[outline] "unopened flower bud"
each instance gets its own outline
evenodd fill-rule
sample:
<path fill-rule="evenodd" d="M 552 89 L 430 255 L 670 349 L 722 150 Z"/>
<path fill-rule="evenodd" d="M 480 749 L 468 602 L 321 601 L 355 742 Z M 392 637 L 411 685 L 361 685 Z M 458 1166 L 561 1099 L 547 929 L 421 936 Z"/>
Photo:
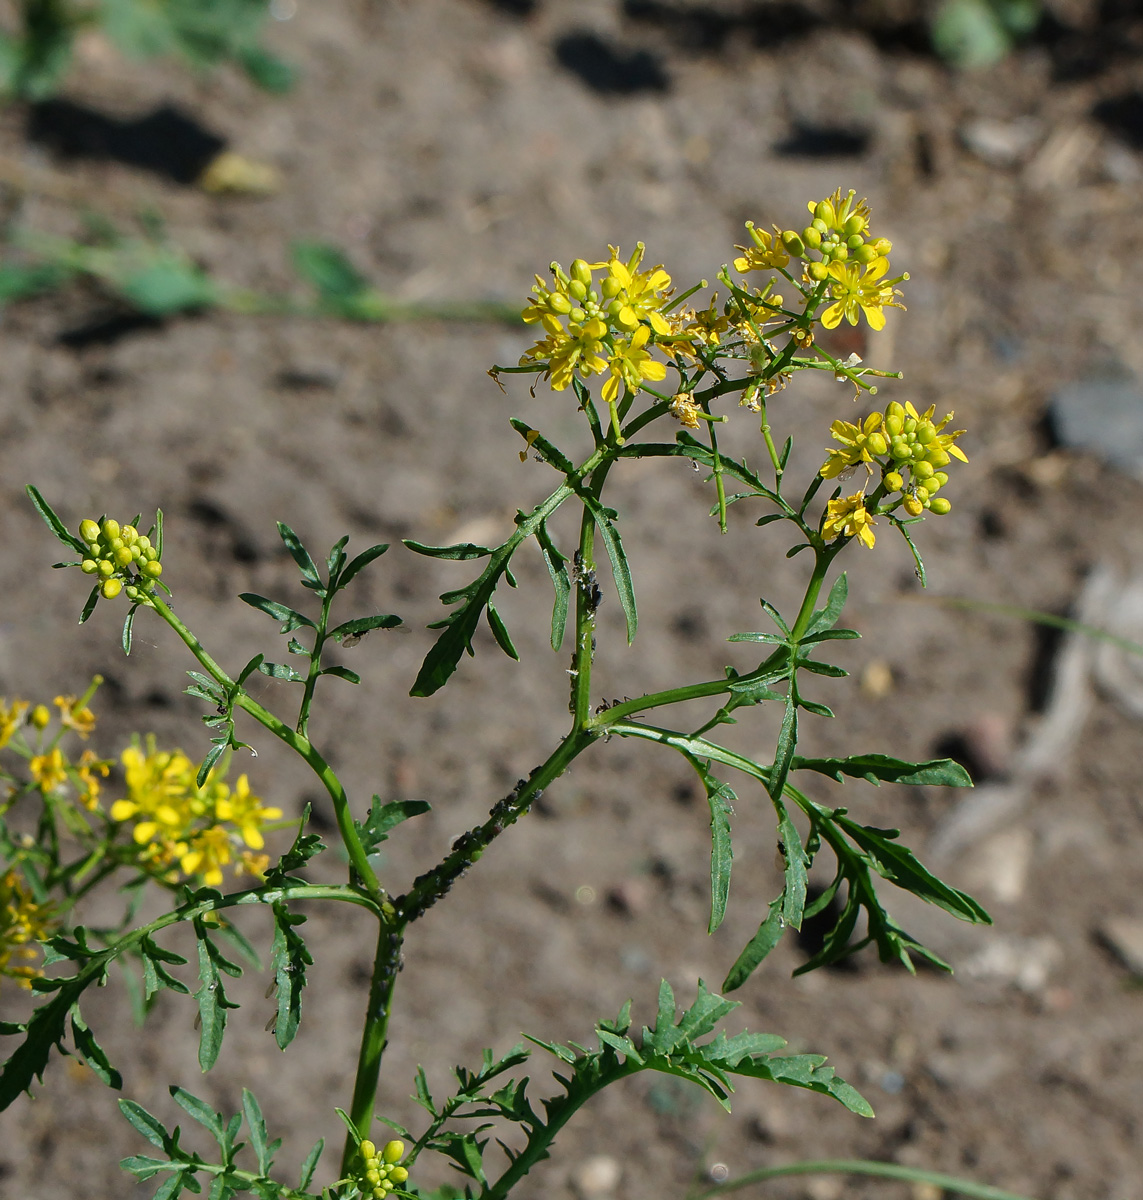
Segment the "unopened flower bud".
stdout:
<path fill-rule="evenodd" d="M 884 477 L 884 484 L 887 490 L 892 491 L 898 491 L 902 489 L 904 485 L 904 480 L 901 474 L 895 471 L 890 471 Z"/>
<path fill-rule="evenodd" d="M 548 299 L 548 306 L 553 312 L 564 315 L 571 311 L 572 304 L 563 293 L 555 292 L 550 295 Z"/>
<path fill-rule="evenodd" d="M 121 528 L 120 532 L 120 536 L 125 545 L 132 545 L 139 535 L 137 530 L 133 526 L 127 525 Z"/>
<path fill-rule="evenodd" d="M 97 564 L 97 568 L 98 572 L 102 577 L 107 578 L 114 574 L 115 567 L 108 559 L 100 559 Z"/>
<path fill-rule="evenodd" d="M 867 227 L 867 223 L 866 218 L 854 212 L 845 222 L 842 228 L 842 232 L 849 237 L 862 235 Z"/>
<path fill-rule="evenodd" d="M 153 579 L 157 579 L 162 574 L 163 568 L 161 563 L 156 560 L 146 561 L 140 568 L 143 574 Z"/>
<path fill-rule="evenodd" d="M 819 262 L 810 262 L 807 267 L 807 272 L 811 279 L 817 282 L 821 282 L 828 278 L 829 273 L 826 264 Z"/>
<path fill-rule="evenodd" d="M 934 469 L 932 465 L 926 461 L 919 461 L 912 468 L 914 477 L 919 479 L 926 480 L 930 478 L 934 473 Z"/>
<path fill-rule="evenodd" d="M 876 252 L 878 256 L 884 256 L 890 253 L 892 249 L 892 244 L 889 239 L 882 237 L 870 243 L 872 247 Z"/>
<path fill-rule="evenodd" d="M 395 1139 L 389 1141 L 385 1146 L 382 1152 L 382 1157 L 385 1162 L 390 1164 L 395 1163 L 402 1158 L 405 1152 L 405 1146 L 402 1141 Z"/>
<path fill-rule="evenodd" d="M 872 262 L 877 256 L 876 251 L 868 244 L 863 244 L 854 249 L 853 253 L 853 257 L 855 261 L 861 264 L 866 265 Z"/>
<path fill-rule="evenodd" d="M 856 250 L 864 245 L 864 240 L 860 233 L 855 233 L 847 237 L 846 244 L 850 250 Z"/>
<path fill-rule="evenodd" d="M 363 1159 L 367 1160 L 376 1156 L 377 1150 L 375 1143 L 368 1139 L 363 1139 L 359 1145 L 359 1149 Z"/>
<path fill-rule="evenodd" d="M 789 229 L 782 232 L 781 236 L 781 240 L 786 249 L 792 256 L 799 257 L 803 255 L 805 250 L 805 244 L 803 240 L 795 230 Z"/>
<path fill-rule="evenodd" d="M 578 280 L 572 280 L 568 287 L 568 292 L 572 297 L 578 301 L 582 301 L 587 295 L 587 289 L 586 285 Z"/>
<path fill-rule="evenodd" d="M 822 240 L 820 231 L 812 225 L 805 228 L 802 232 L 802 237 L 806 245 L 812 249 L 819 249 L 821 245 Z"/>
<path fill-rule="evenodd" d="M 836 223 L 836 214 L 832 204 L 827 200 L 823 200 L 816 205 L 813 210 L 816 219 L 821 221 L 828 227 L 833 227 Z"/>
<path fill-rule="evenodd" d="M 114 551 L 113 557 L 116 564 L 120 567 L 125 567 L 130 565 L 134 560 L 134 556 L 130 547 L 123 545 Z"/>
<path fill-rule="evenodd" d="M 34 708 L 30 718 L 33 726 L 38 730 L 42 731 L 50 723 L 51 717 L 50 711 L 46 705 L 41 704 Z"/>
<path fill-rule="evenodd" d="M 80 563 L 82 572 L 86 574 L 93 574 L 97 572 L 98 568 L 98 564 L 96 560 L 90 558 L 86 558 Z"/>
<path fill-rule="evenodd" d="M 866 440 L 867 446 L 872 454 L 879 455 L 886 453 L 888 447 L 888 443 L 882 433 L 878 432 L 872 432 Z"/>
<path fill-rule="evenodd" d="M 907 513 L 912 516 L 920 516 L 924 509 L 923 502 L 915 496 L 909 496 L 905 498 L 904 507 Z"/>
<path fill-rule="evenodd" d="M 392 1169 L 389 1177 L 398 1184 L 405 1182 L 408 1178 L 408 1172 L 405 1167 L 397 1166 Z"/>
<path fill-rule="evenodd" d="M 109 518 L 102 523 L 101 531 L 104 537 L 109 543 L 120 535 L 120 527 L 117 521 Z"/>
<path fill-rule="evenodd" d="M 101 593 L 104 598 L 109 599 L 113 599 L 119 594 L 122 589 L 122 582 L 117 578 L 111 577 L 104 580 L 101 586 Z"/>
<path fill-rule="evenodd" d="M 577 259 L 572 262 L 570 269 L 571 278 L 575 281 L 585 286 L 591 282 L 592 274 L 590 267 L 584 259 Z"/>
<path fill-rule="evenodd" d="M 942 497 L 932 500 L 930 507 L 931 511 L 939 515 L 945 515 L 950 511 L 952 506 L 948 499 Z"/>
<path fill-rule="evenodd" d="M 94 520 L 86 519 L 80 522 L 79 530 L 80 536 L 85 543 L 89 544 L 97 541 L 100 534 L 100 528 Z"/>

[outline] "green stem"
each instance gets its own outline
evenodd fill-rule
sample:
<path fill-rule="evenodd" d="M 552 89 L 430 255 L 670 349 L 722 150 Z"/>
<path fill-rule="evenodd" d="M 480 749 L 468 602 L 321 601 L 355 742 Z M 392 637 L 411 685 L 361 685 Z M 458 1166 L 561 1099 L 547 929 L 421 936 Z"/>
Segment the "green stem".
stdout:
<path fill-rule="evenodd" d="M 725 535 L 728 531 L 726 514 L 727 510 L 725 487 L 722 462 L 718 447 L 717 434 L 712 423 L 709 429 L 714 475 L 718 505 L 719 523 L 720 533 Z"/>
<path fill-rule="evenodd" d="M 151 595 L 147 602 L 174 630 L 211 677 L 231 694 L 233 705 L 246 711 L 268 730 L 295 751 L 312 769 L 324 786 L 332 801 L 339 830 L 353 869 L 366 889 L 384 910 L 392 914 L 391 905 L 373 870 L 357 831 L 343 786 L 335 773 L 309 741 L 288 726 L 242 691 L 234 693 L 235 684 L 202 646 L 194 635 L 159 597 Z"/>
<path fill-rule="evenodd" d="M 323 601 L 321 614 L 315 634 L 314 644 L 310 656 L 310 664 L 296 726 L 296 733 L 307 738 L 309 715 L 317 680 L 321 673 L 321 657 L 328 626 L 329 613 L 334 594 L 331 579 L 331 586 L 327 588 Z"/>
<path fill-rule="evenodd" d="M 791 631 L 791 641 L 797 643 L 806 632 L 812 618 L 816 603 L 829 568 L 838 548 L 827 549 L 814 546 L 815 565 L 797 617 Z"/>
<path fill-rule="evenodd" d="M 350 1118 L 362 1139 L 368 1137 L 372 1124 L 382 1058 L 387 1044 L 387 1033 L 396 978 L 399 971 L 403 938 L 403 925 L 394 925 L 382 920 L 379 926 L 377 944 L 350 1110 Z M 347 1133 L 341 1164 L 341 1176 L 347 1175 L 357 1150 L 357 1141 Z"/>
<path fill-rule="evenodd" d="M 590 720 L 590 684 L 595 645 L 595 596 L 597 587 L 594 568 L 594 550 L 596 523 L 590 510 L 585 506 L 582 513 L 580 539 L 578 551 L 578 576 L 576 580 L 576 618 L 571 691 L 571 709 L 576 730 L 585 728 Z"/>
<path fill-rule="evenodd" d="M 701 1200 L 730 1193 L 754 1184 L 785 1176 L 808 1174 L 847 1174 L 871 1176 L 932 1185 L 942 1190 L 982 1200 L 1029 1200 L 1020 1195 L 941 1173 L 905 1166 L 868 1160 L 838 1160 L 826 1159 L 759 1169 L 734 1180 L 697 1192 L 692 1192 L 687 1200 Z"/>

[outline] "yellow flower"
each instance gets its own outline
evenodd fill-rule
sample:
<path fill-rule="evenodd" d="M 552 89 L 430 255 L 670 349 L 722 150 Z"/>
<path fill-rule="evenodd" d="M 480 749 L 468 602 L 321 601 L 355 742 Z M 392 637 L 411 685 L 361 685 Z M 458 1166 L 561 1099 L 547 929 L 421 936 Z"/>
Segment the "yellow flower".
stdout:
<path fill-rule="evenodd" d="M 736 270 L 742 273 L 757 270 L 781 269 L 786 267 L 790 260 L 790 255 L 782 240 L 780 232 L 775 225 L 773 235 L 756 228 L 753 222 L 748 221 L 745 226 L 753 243 L 751 247 L 735 246 L 743 252 L 743 256 L 735 259 L 734 264 Z"/>
<path fill-rule="evenodd" d="M 207 886 L 215 887 L 223 881 L 222 867 L 231 862 L 231 844 L 228 834 L 221 826 L 213 825 L 196 834 L 191 840 L 189 848 L 180 858 L 180 867 L 186 875 L 200 875 Z"/>
<path fill-rule="evenodd" d="M 137 819 L 133 837 L 137 843 L 144 844 L 158 837 L 176 842 L 182 839 L 195 821 L 212 809 L 217 787 L 209 782 L 203 792 L 196 787 L 196 766 L 180 751 L 156 752 L 152 742 L 146 755 L 139 746 L 132 746 L 123 751 L 121 760 L 126 770 L 127 797 L 116 801 L 110 808 L 111 820 L 119 822 Z"/>
<path fill-rule="evenodd" d="M 844 317 L 852 326 L 857 324 L 859 312 L 863 312 L 872 330 L 884 329 L 885 318 L 882 308 L 888 306 L 904 309 L 895 299 L 893 284 L 907 278 L 907 274 L 893 280 L 881 282 L 889 267 L 888 259 L 882 256 L 863 266 L 856 262 L 832 261 L 827 268 L 827 277 L 831 279 L 830 294 L 834 301 L 821 316 L 821 324 L 828 329 L 836 328 Z"/>
<path fill-rule="evenodd" d="M 68 763 L 57 746 L 46 754 L 34 756 L 29 763 L 29 770 L 35 782 L 44 793 L 52 791 L 66 782 Z"/>
<path fill-rule="evenodd" d="M 873 472 L 869 465 L 877 456 L 884 455 L 888 449 L 888 442 L 882 430 L 883 414 L 874 411 L 859 425 L 836 419 L 831 426 L 831 434 L 843 447 L 828 450 L 829 457 L 820 470 L 820 475 L 825 479 L 835 478 L 844 471 L 860 463 L 865 463 L 867 471 Z"/>
<path fill-rule="evenodd" d="M 862 491 L 847 498 L 828 501 L 826 517 L 822 529 L 822 536 L 827 540 L 833 540 L 842 536 L 851 537 L 856 536 L 866 547 L 873 547 L 875 539 L 872 527 L 874 523 L 864 505 L 865 497 Z"/>
<path fill-rule="evenodd" d="M 276 820 L 282 816 L 282 810 L 275 807 L 264 807 L 260 798 L 251 793 L 247 777 L 244 773 L 237 780 L 234 791 L 229 797 L 218 800 L 214 810 L 218 820 L 234 824 L 246 845 L 255 850 L 261 850 L 265 844 L 260 828 L 267 820 Z"/>
<path fill-rule="evenodd" d="M 664 379 L 667 372 L 665 364 L 653 360 L 645 347 L 651 333 L 647 326 L 639 325 L 629 342 L 617 338 L 614 351 L 607 364 L 610 373 L 601 390 L 602 398 L 610 405 L 615 403 L 621 394 L 621 385 L 636 391 L 646 379 L 657 381 Z"/>
<path fill-rule="evenodd" d="M 574 371 L 578 368 L 582 376 L 603 373 L 608 363 L 601 353 L 605 348 L 602 340 L 608 331 L 602 319 L 594 318 L 581 324 L 570 324 L 567 332 L 552 333 L 529 350 L 520 360 L 520 366 L 536 365 L 545 367 L 545 375 L 550 379 L 553 390 L 564 390 L 571 384 Z"/>
<path fill-rule="evenodd" d="M 658 311 L 665 299 L 671 284 L 671 278 L 660 264 L 643 273 L 638 271 L 646 247 L 640 241 L 626 264 L 619 259 L 619 248 L 609 246 L 610 258 L 603 262 L 591 265 L 593 269 L 606 269 L 609 277 L 601 284 L 603 296 L 608 299 L 607 312 L 613 325 L 627 334 L 634 332 L 642 320 L 647 319 L 658 336 L 667 336 L 671 331 L 667 319 Z"/>
<path fill-rule="evenodd" d="M 0 880 L 0 975 L 14 979 L 23 987 L 31 987 L 31 979 L 42 975 L 42 971 L 29 965 L 18 965 L 12 960 L 33 960 L 38 952 L 36 944 L 50 937 L 50 908 L 35 903 L 29 890 L 14 870 L 9 870 Z"/>
<path fill-rule="evenodd" d="M 77 697 L 70 695 L 55 696 L 53 702 L 60 710 L 63 727 L 76 731 L 85 741 L 94 728 L 96 719 L 89 707 L 77 708 Z"/>
<path fill-rule="evenodd" d="M 29 707 L 29 702 L 16 699 L 9 704 L 5 698 L 0 698 L 0 747 L 6 745 L 12 736 L 23 722 L 26 713 Z"/>
<path fill-rule="evenodd" d="M 243 850 L 240 855 L 239 861 L 236 867 L 236 875 L 240 876 L 246 874 L 260 879 L 264 878 L 270 862 L 269 854 L 256 854 L 249 850 Z"/>

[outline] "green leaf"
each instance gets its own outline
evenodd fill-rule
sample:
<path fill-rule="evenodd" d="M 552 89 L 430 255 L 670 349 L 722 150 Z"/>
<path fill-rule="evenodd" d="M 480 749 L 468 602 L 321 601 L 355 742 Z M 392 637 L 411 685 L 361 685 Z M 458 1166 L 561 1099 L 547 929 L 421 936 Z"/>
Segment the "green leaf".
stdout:
<path fill-rule="evenodd" d="M 87 548 L 78 536 L 70 532 L 40 493 L 33 485 L 26 485 L 26 491 L 34 506 L 53 534 L 59 541 L 84 557 L 87 553 Z"/>
<path fill-rule="evenodd" d="M 95 585 L 92 589 L 85 603 L 78 621 L 79 626 L 86 623 L 94 611 L 101 594 L 99 585 Z"/>
<path fill-rule="evenodd" d="M 238 55 L 240 63 L 251 81 L 264 90 L 273 94 L 283 94 L 291 90 L 297 81 L 298 70 L 288 62 L 260 46 L 253 46 L 243 49 Z"/>
<path fill-rule="evenodd" d="M 136 1102 L 120 1098 L 118 1102 L 120 1111 L 127 1121 L 145 1138 L 156 1147 L 168 1151 L 172 1145 L 170 1137 L 161 1122 Z"/>
<path fill-rule="evenodd" d="M 543 556 L 546 567 L 551 578 L 555 594 L 552 616 L 551 633 L 551 644 L 554 651 L 558 651 L 563 643 L 568 612 L 571 585 L 567 565 L 568 561 L 555 545 L 548 532 L 546 522 L 541 521 L 537 527 L 535 535 Z"/>
<path fill-rule="evenodd" d="M 788 638 L 784 635 L 765 632 L 743 632 L 730 635 L 726 640 L 730 642 L 749 642 L 788 645 Z"/>
<path fill-rule="evenodd" d="M 300 569 L 305 579 L 321 588 L 321 579 L 315 563 L 294 531 L 286 524 L 278 521 L 277 526 L 279 534 L 288 551 Z"/>
<path fill-rule="evenodd" d="M 201 920 L 196 919 L 193 924 L 198 943 L 198 958 L 200 985 L 194 996 L 198 1004 L 200 1027 L 200 1034 L 198 1058 L 201 1069 L 205 1072 L 210 1070 L 217 1061 L 225 1031 L 227 1009 L 239 1007 L 226 998 L 218 968 L 220 956 L 211 943 Z"/>
<path fill-rule="evenodd" d="M 324 1148 L 324 1137 L 316 1143 L 303 1162 L 299 1184 L 299 1190 L 303 1191 L 309 1187 Z"/>
<path fill-rule="evenodd" d="M 801 929 L 807 889 L 807 872 L 810 862 L 801 840 L 800 834 L 790 816 L 783 800 L 777 797 L 774 802 L 779 819 L 778 825 L 779 849 L 785 863 L 785 877 L 782 914 L 783 921 L 795 929 Z"/>
<path fill-rule="evenodd" d="M 264 660 L 264 656 L 260 654 L 255 656 L 245 665 L 235 681 L 237 687 L 241 687 L 252 673 L 258 669 Z"/>
<path fill-rule="evenodd" d="M 908 848 L 896 843 L 900 831 L 893 829 L 879 829 L 861 824 L 839 814 L 835 819 L 836 823 L 867 855 L 880 875 L 896 885 L 970 923 L 992 924 L 990 916 L 975 900 L 933 876 L 916 858 Z"/>
<path fill-rule="evenodd" d="M 493 549 L 469 543 L 460 543 L 448 546 L 438 547 L 429 546 L 409 539 L 404 539 L 403 544 L 413 552 L 423 556 L 447 560 L 468 560 L 487 557 L 494 553 Z"/>
<path fill-rule="evenodd" d="M 602 1045 L 609 1046 L 613 1049 L 638 1063 L 642 1064 L 644 1060 L 630 1038 L 616 1034 L 597 1026 L 596 1033 Z"/>
<path fill-rule="evenodd" d="M 259 672 L 272 678 L 290 682 L 303 682 L 306 677 L 288 664 L 284 664 L 262 661 L 257 668 Z"/>
<path fill-rule="evenodd" d="M 518 418 L 510 418 L 510 424 L 524 439 L 528 448 L 538 454 L 543 460 L 568 477 L 571 483 L 579 482 L 574 465 L 569 458 L 541 433 Z"/>
<path fill-rule="evenodd" d="M 273 601 L 254 593 L 241 593 L 237 598 L 282 623 L 279 632 L 284 634 L 303 626 L 316 630 L 316 624 L 306 616 L 279 602 Z"/>
<path fill-rule="evenodd" d="M 78 1005 L 74 1005 L 71 1011 L 71 1026 L 75 1047 L 86 1063 L 103 1083 L 117 1090 L 122 1089 L 122 1076 L 112 1065 L 81 1016 Z"/>
<path fill-rule="evenodd" d="M 359 675 L 345 666 L 335 665 L 322 669 L 319 674 L 323 676 L 331 675 L 338 678 L 355 685 L 360 684 L 361 680 Z"/>
<path fill-rule="evenodd" d="M 378 796 L 374 795 L 372 805 L 364 823 L 355 823 L 367 854 L 372 853 L 376 846 L 386 840 L 390 831 L 404 821 L 431 810 L 430 804 L 422 800 L 395 801 L 383 804 Z"/>
<path fill-rule="evenodd" d="M 314 962 L 303 940 L 295 931 L 294 927 L 305 922 L 305 916 L 290 913 L 284 904 L 274 903 L 275 929 L 271 957 L 271 969 L 274 974 L 277 994 L 277 1009 L 274 1028 L 275 1038 L 279 1048 L 284 1050 L 295 1037 L 301 1018 L 301 993 L 306 983 L 306 968 Z"/>
<path fill-rule="evenodd" d="M 840 758 L 794 758 L 790 770 L 812 770 L 841 782 L 844 776 L 863 779 L 875 784 L 882 781 L 906 784 L 958 787 L 972 787 L 971 777 L 962 765 L 948 758 L 915 762 L 911 762 L 880 754 L 864 754 Z"/>
<path fill-rule="evenodd" d="M 714 933 L 721 924 L 726 910 L 731 876 L 732 850 L 730 820 L 737 797 L 730 787 L 715 778 L 698 763 L 693 762 L 705 789 L 711 814 L 711 908 L 707 933 Z"/>
<path fill-rule="evenodd" d="M 739 955 L 722 984 L 722 991 L 732 991 L 740 987 L 780 941 L 785 928 L 783 913 L 784 894 L 770 903 L 768 914 L 751 940 Z"/>
<path fill-rule="evenodd" d="M 716 1024 L 731 1011 L 739 1006 L 739 1002 L 727 1000 L 707 990 L 704 982 L 700 979 L 695 1003 L 681 1016 L 677 1028 L 680 1040 L 691 1042 L 711 1032 Z"/>
<path fill-rule="evenodd" d="M 389 614 L 379 614 L 372 616 L 350 620 L 339 625 L 329 632 L 327 637 L 339 642 L 348 637 L 358 637 L 372 630 L 380 628 L 394 628 L 402 624 L 402 618 Z"/>
<path fill-rule="evenodd" d="M 146 1180 L 163 1171 L 174 1170 L 179 1170 L 181 1164 L 173 1163 L 167 1159 L 157 1159 L 143 1155 L 134 1155 L 122 1159 L 119 1164 L 121 1169 L 134 1175 L 142 1181 Z"/>
<path fill-rule="evenodd" d="M 211 749 L 207 753 L 199 767 L 196 778 L 197 787 L 203 787 L 210 773 L 228 747 L 229 738 L 222 738 L 214 742 Z"/>
<path fill-rule="evenodd" d="M 899 530 L 909 547 L 915 563 L 915 572 L 923 588 L 927 586 L 927 577 L 923 561 L 908 531 L 906 521 L 890 516 L 891 523 Z"/>
<path fill-rule="evenodd" d="M 840 678 L 848 676 L 849 672 L 835 665 L 807 658 L 798 658 L 797 665 L 800 669 L 804 669 L 814 674 L 835 678 Z"/>
<path fill-rule="evenodd" d="M 506 655 L 515 661 L 519 661 L 519 655 L 504 623 L 490 599 L 486 606 L 485 613 L 489 626 L 498 645 Z"/>
<path fill-rule="evenodd" d="M 256 1156 L 259 1174 L 264 1176 L 268 1174 L 273 1163 L 272 1150 L 269 1142 L 264 1118 L 259 1104 L 254 1094 L 249 1089 L 243 1088 L 243 1109 L 250 1135 L 250 1143 Z"/>
<path fill-rule="evenodd" d="M 174 251 L 157 247 L 152 250 L 152 261 L 115 279 L 107 278 L 103 281 L 139 311 L 149 316 L 163 318 L 183 312 L 212 307 L 219 302 L 219 287 L 201 268 Z"/>
<path fill-rule="evenodd" d="M 205 1127 L 221 1145 L 224 1141 L 225 1128 L 221 1114 L 217 1113 L 204 1101 L 178 1086 L 170 1086 L 168 1090 L 176 1102 L 197 1122 Z"/>
<path fill-rule="evenodd" d="M 389 549 L 389 544 L 377 544 L 362 552 L 349 562 L 337 576 L 336 580 L 339 590 L 344 587 L 366 566 L 385 553 Z"/>
<path fill-rule="evenodd" d="M 267 884 L 273 886 L 282 886 L 289 882 L 289 873 L 300 869 L 311 859 L 324 850 L 325 846 L 319 835 L 305 832 L 313 806 L 307 803 L 304 808 L 293 843 L 290 848 L 266 875 Z"/>
<path fill-rule="evenodd" d="M 848 597 L 848 586 L 846 574 L 842 573 L 834 583 L 829 594 L 825 608 L 815 611 L 807 628 L 806 633 L 810 635 L 833 628 L 839 618 Z"/>
<path fill-rule="evenodd" d="M 594 518 L 610 559 L 618 596 L 625 615 L 628 645 L 633 641 L 637 626 L 637 611 L 632 579 L 620 535 L 609 514 L 598 501 L 584 493 L 577 493 Z"/>
<path fill-rule="evenodd" d="M 331 244 L 309 240 L 298 240 L 292 244 L 291 251 L 294 268 L 301 277 L 318 291 L 323 300 L 335 303 L 354 298 L 369 288 L 368 280 L 358 272 L 341 250 Z"/>
<path fill-rule="evenodd" d="M 132 645 L 132 634 L 135 615 L 137 610 L 137 606 L 132 605 L 126 614 L 122 630 L 121 639 L 121 644 L 125 656 L 129 656 Z"/>

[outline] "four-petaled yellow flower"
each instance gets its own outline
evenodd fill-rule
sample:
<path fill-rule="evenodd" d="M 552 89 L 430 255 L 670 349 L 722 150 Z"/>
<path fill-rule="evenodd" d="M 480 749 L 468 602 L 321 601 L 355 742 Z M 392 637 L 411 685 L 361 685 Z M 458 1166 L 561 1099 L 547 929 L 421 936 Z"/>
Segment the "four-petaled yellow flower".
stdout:
<path fill-rule="evenodd" d="M 521 365 L 535 364 L 541 366 L 547 363 L 546 373 L 555 392 L 564 390 L 571 384 L 574 372 L 578 368 L 583 377 L 601 373 L 607 368 L 607 361 L 601 354 L 606 349 L 602 340 L 607 332 L 604 322 L 596 317 L 581 324 L 570 323 L 568 332 L 553 333 L 528 351 L 521 360 Z"/>
<path fill-rule="evenodd" d="M 831 426 L 831 435 L 843 445 L 828 451 L 829 456 L 819 473 L 825 479 L 834 478 L 860 463 L 864 463 L 868 472 L 873 473 L 870 465 L 877 456 L 884 455 L 888 449 L 888 442 L 882 430 L 883 414 L 874 411 L 860 425 L 836 419 Z"/>
<path fill-rule="evenodd" d="M 608 246 L 611 256 L 608 260 L 591 265 L 593 269 L 606 269 L 609 277 L 601 286 L 604 297 L 612 296 L 607 311 L 617 329 L 629 334 L 635 331 L 642 320 L 647 320 L 656 334 L 667 337 L 672 330 L 667 320 L 659 310 L 671 285 L 671 278 L 660 264 L 646 272 L 637 271 L 646 248 L 641 241 L 626 264 L 619 259 L 619 248 Z"/>
<path fill-rule="evenodd" d="M 871 328 L 875 330 L 883 330 L 885 323 L 884 307 L 905 308 L 894 299 L 897 294 L 892 285 L 900 280 L 881 282 L 889 267 L 888 259 L 882 256 L 863 266 L 856 262 L 832 261 L 827 268 L 827 277 L 831 279 L 830 294 L 834 302 L 821 315 L 821 324 L 828 329 L 836 328 L 844 317 L 852 326 L 857 324 L 859 312 L 864 314 Z"/>
<path fill-rule="evenodd" d="M 282 810 L 275 807 L 264 807 L 260 798 L 251 793 L 247 777 L 244 773 L 237 780 L 234 791 L 228 797 L 219 799 L 215 806 L 215 813 L 219 820 L 229 822 L 235 826 L 247 846 L 254 850 L 261 850 L 265 843 L 260 827 L 268 820 L 276 820 L 282 816 Z"/>
<path fill-rule="evenodd" d="M 744 253 L 733 261 L 735 269 L 742 273 L 758 270 L 784 269 L 790 261 L 790 255 L 781 238 L 781 234 L 775 225 L 773 234 L 757 229 L 753 222 L 747 221 L 746 228 L 753 244 L 752 246 L 735 246 Z"/>
<path fill-rule="evenodd" d="M 180 858 L 180 867 L 186 875 L 200 875 L 206 885 L 213 887 L 221 883 L 223 879 L 222 867 L 231 862 L 231 842 L 227 831 L 220 826 L 215 825 L 198 832 L 190 843 L 190 849 Z"/>
<path fill-rule="evenodd" d="M 822 528 L 822 536 L 828 541 L 844 536 L 849 537 L 857 537 L 866 547 L 872 547 L 876 539 L 872 529 L 874 522 L 865 508 L 865 496 L 863 491 L 848 497 L 829 501 L 825 518 Z"/>
<path fill-rule="evenodd" d="M 608 362 L 609 378 L 605 381 L 601 390 L 602 398 L 610 405 L 614 404 L 621 394 L 623 384 L 635 392 L 646 379 L 658 381 L 666 377 L 666 365 L 653 359 L 645 347 L 650 335 L 650 328 L 640 324 L 629 341 L 617 338 L 614 351 Z"/>

